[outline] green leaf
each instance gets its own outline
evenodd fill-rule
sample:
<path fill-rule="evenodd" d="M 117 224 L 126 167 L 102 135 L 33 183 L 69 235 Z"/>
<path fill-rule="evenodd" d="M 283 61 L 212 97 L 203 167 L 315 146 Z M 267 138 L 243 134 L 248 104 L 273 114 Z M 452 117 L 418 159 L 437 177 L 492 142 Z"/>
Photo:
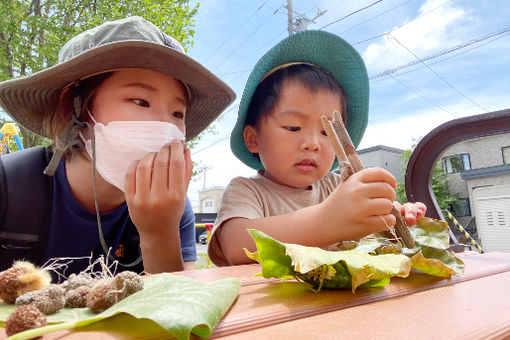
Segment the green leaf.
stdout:
<path fill-rule="evenodd" d="M 425 217 L 417 220 L 417 224 L 414 226 L 409 228 L 412 235 L 415 241 L 421 245 L 439 249 L 448 249 L 450 245 L 449 238 L 449 228 L 447 223 L 443 221 L 431 218 Z"/>
<path fill-rule="evenodd" d="M 391 277 L 396 276 L 407 277 L 410 271 L 410 259 L 403 255 L 386 255 L 372 256 L 352 251 L 328 251 L 315 247 L 308 247 L 292 244 L 284 244 L 257 230 L 247 230 L 256 242 L 258 253 L 253 253 L 251 257 L 262 263 L 263 273 L 264 278 L 272 277 L 284 279 L 293 276 L 303 278 L 302 274 L 309 274 L 319 277 L 321 282 L 319 287 L 334 288 L 345 288 L 345 280 L 349 278 L 345 275 L 334 277 L 338 272 L 342 272 L 342 267 L 346 268 L 350 277 L 349 283 L 353 291 L 360 285 L 379 286 L 388 284 Z M 339 262 L 342 266 L 338 266 Z"/>
<path fill-rule="evenodd" d="M 274 277 L 279 278 L 286 279 L 294 277 L 294 271 L 291 265 L 291 259 L 285 253 L 286 249 L 284 244 L 257 230 L 251 229 L 247 230 L 255 241 L 258 252 L 254 253 L 249 253 L 245 248 L 245 251 L 250 258 L 259 262 L 262 266 L 262 274 L 264 278 Z"/>
<path fill-rule="evenodd" d="M 124 313 L 136 318 L 134 322 L 139 322 L 147 323 L 147 319 L 169 332 L 178 339 L 189 339 L 190 332 L 202 337 L 209 337 L 213 330 L 238 296 L 241 282 L 235 278 L 227 278 L 210 283 L 206 283 L 182 276 L 165 273 L 146 277 L 144 281 L 145 285 L 144 289 L 122 300 L 110 308 L 97 315 L 82 309 L 65 309 L 48 317 L 48 322 L 63 322 L 27 331 L 13 335 L 10 339 L 27 339 L 45 334 L 54 331 L 86 326 Z M 121 318 L 127 322 L 133 322 L 133 318 Z M 13 308 L 13 306 L 0 306 L 0 311 L 7 307 Z M 4 321 L 5 309 L 1 315 Z"/>
<path fill-rule="evenodd" d="M 462 276 L 464 272 L 465 266 L 464 262 L 455 256 L 453 252 L 449 250 L 437 249 L 425 246 L 421 246 L 421 250 L 411 257 L 412 264 L 412 268 L 423 272 L 427 274 L 442 277 L 450 277 L 454 275 Z"/>
<path fill-rule="evenodd" d="M 453 275 L 463 276 L 465 266 L 462 260 L 456 257 L 454 252 L 448 250 L 450 245 L 449 238 L 449 228 L 447 223 L 443 221 L 425 217 L 417 220 L 417 224 L 409 229 L 415 240 L 416 246 L 414 249 L 404 249 L 404 253 L 412 258 L 412 269 L 418 270 L 430 275 L 445 277 L 449 277 Z"/>

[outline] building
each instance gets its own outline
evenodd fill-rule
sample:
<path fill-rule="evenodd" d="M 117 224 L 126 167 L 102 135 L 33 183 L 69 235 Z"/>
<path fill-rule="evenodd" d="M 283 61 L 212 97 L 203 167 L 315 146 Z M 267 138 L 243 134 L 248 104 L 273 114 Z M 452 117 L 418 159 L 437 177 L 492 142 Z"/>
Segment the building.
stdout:
<path fill-rule="evenodd" d="M 221 200 L 224 189 L 224 187 L 210 187 L 199 191 L 199 207 L 195 208 L 195 213 L 217 213 Z"/>
<path fill-rule="evenodd" d="M 448 179 L 448 189 L 451 194 L 456 194 L 462 200 L 462 204 L 454 208 L 452 212 L 461 225 L 462 225 L 469 231 L 476 232 L 475 203 L 473 192 L 478 188 L 492 187 L 501 186 L 505 184 L 510 184 L 510 133 L 505 133 L 472 139 L 460 142 L 446 149 L 443 154 L 440 161 L 443 168 Z"/>
<path fill-rule="evenodd" d="M 404 150 L 382 145 L 371 147 L 359 150 L 357 152 L 361 161 L 365 167 L 378 167 L 383 168 L 389 171 L 396 179 L 398 183 L 403 183 L 404 180 L 403 173 L 404 164 L 400 157 L 404 151 Z"/>

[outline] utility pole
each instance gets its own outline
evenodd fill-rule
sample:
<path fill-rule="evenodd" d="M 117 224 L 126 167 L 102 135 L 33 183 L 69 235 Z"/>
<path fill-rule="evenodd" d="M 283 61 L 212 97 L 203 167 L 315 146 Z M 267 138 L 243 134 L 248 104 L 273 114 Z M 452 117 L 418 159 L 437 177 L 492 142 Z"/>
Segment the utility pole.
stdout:
<path fill-rule="evenodd" d="M 288 29 L 289 35 L 304 30 L 308 28 L 309 24 L 314 23 L 315 25 L 315 19 L 321 16 L 327 12 L 327 10 L 323 11 L 319 9 L 317 11 L 317 15 L 311 19 L 307 18 L 305 14 L 302 14 L 293 10 L 292 4 L 292 0 L 287 0 L 287 6 L 283 6 L 288 10 Z M 294 14 L 298 15 L 294 23 Z"/>
<path fill-rule="evenodd" d="M 289 36 L 293 34 L 294 32 L 293 13 L 292 0 L 287 0 L 287 5 L 286 7 L 288 11 L 288 30 Z"/>
<path fill-rule="evenodd" d="M 202 167 L 203 173 L 203 189 L 206 189 L 206 173 L 208 169 L 211 169 L 211 167 L 205 166 Z"/>

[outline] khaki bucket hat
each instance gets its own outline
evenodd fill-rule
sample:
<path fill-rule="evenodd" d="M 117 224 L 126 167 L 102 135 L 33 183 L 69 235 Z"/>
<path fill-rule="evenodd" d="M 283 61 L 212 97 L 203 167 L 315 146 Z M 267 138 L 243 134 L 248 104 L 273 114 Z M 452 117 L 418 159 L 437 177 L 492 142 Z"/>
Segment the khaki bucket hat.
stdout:
<path fill-rule="evenodd" d="M 62 89 L 88 76 L 125 68 L 139 68 L 153 70 L 177 79 L 184 83 L 189 90 L 191 99 L 191 105 L 185 119 L 187 135 L 185 140 L 190 140 L 202 131 L 227 107 L 235 100 L 235 94 L 232 89 L 202 65 L 185 54 L 184 49 L 178 41 L 164 33 L 156 26 L 140 17 L 134 16 L 124 19 L 108 22 L 78 34 L 67 42 L 60 51 L 57 64 L 27 76 L 12 79 L 0 83 L 0 106 L 19 124 L 38 134 L 45 136 L 42 126 L 43 119 L 46 114 L 56 112 L 59 104 L 59 97 Z"/>

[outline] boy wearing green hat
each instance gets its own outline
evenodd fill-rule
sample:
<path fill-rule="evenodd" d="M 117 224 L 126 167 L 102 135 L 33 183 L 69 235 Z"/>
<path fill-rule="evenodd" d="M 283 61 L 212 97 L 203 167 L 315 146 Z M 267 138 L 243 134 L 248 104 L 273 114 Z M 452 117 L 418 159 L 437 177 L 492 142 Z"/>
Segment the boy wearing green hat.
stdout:
<path fill-rule="evenodd" d="M 359 144 L 367 124 L 369 91 L 368 75 L 362 59 L 354 48 L 338 36 L 322 31 L 302 31 L 282 40 L 261 58 L 250 75 L 241 100 L 237 122 L 231 135 L 231 150 L 240 160 L 258 172 L 255 178 L 234 178 L 225 190 L 208 251 L 211 260 L 218 265 L 250 263 L 242 248 L 254 251 L 255 246 L 246 229 L 257 229 L 283 242 L 324 248 L 339 241 L 356 239 L 377 232 L 386 230 L 396 222 L 391 212 L 394 202 L 411 226 L 427 209 L 422 203 L 410 203 L 402 206 L 395 201 L 396 179 L 382 168 L 368 168 L 354 174 L 343 183 L 339 174 L 330 171 L 337 166 L 334 152 L 319 118 L 325 114 L 329 119 L 334 110 L 340 111 L 354 146 Z"/>

